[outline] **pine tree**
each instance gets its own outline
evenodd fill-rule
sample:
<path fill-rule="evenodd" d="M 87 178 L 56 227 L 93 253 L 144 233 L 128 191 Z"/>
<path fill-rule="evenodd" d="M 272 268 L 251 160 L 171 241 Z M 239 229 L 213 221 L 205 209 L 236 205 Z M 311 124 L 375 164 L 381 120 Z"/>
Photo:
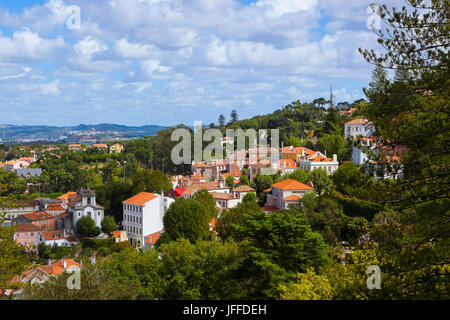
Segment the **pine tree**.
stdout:
<path fill-rule="evenodd" d="M 239 121 L 238 120 L 238 115 L 236 110 L 232 110 L 231 115 L 230 113 L 230 118 L 231 122 Z"/>
<path fill-rule="evenodd" d="M 219 127 L 223 127 L 225 124 L 225 120 L 226 122 L 224 115 L 222 114 L 220 114 L 218 121 Z"/>

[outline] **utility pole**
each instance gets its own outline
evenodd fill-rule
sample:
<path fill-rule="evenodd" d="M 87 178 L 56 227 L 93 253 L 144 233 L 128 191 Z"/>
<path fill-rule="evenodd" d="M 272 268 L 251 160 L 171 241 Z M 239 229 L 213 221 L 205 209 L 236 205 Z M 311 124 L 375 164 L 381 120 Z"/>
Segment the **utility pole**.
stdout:
<path fill-rule="evenodd" d="M 332 89 L 332 85 L 330 85 L 330 108 L 333 108 L 333 98 Z"/>
<path fill-rule="evenodd" d="M 123 175 L 123 183 L 125 180 L 125 173 L 126 165 L 127 161 L 125 160 L 124 160 Z"/>

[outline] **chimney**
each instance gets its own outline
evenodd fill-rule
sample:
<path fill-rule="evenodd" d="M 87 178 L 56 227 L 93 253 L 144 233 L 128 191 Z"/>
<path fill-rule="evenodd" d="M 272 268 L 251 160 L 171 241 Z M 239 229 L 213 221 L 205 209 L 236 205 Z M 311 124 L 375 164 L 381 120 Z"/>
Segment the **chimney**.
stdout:
<path fill-rule="evenodd" d="M 337 162 L 337 155 L 335 154 L 333 154 L 333 161 L 336 162 Z"/>
<path fill-rule="evenodd" d="M 51 264 L 51 259 L 48 259 L 48 266 L 52 265 Z"/>
<path fill-rule="evenodd" d="M 67 264 L 66 260 L 63 260 L 63 269 L 65 270 L 67 268 Z"/>

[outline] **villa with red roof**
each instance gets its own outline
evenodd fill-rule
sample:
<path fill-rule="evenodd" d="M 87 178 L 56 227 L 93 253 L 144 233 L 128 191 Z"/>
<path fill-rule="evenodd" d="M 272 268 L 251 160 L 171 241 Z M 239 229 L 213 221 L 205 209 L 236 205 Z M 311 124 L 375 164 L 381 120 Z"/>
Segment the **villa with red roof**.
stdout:
<path fill-rule="evenodd" d="M 306 184 L 300 183 L 299 181 L 291 179 L 286 179 L 286 180 L 273 184 L 269 194 L 267 194 L 267 198 L 266 202 L 265 207 L 275 207 L 279 209 L 287 209 L 290 204 L 296 204 L 306 193 L 310 192 L 314 192 L 314 189 L 310 183 Z"/>
<path fill-rule="evenodd" d="M 356 137 L 360 136 L 368 138 L 369 137 L 373 136 L 375 133 L 376 129 L 373 123 L 366 119 L 355 119 L 345 123 L 344 128 L 344 133 L 345 139 L 350 138 L 356 139 Z"/>

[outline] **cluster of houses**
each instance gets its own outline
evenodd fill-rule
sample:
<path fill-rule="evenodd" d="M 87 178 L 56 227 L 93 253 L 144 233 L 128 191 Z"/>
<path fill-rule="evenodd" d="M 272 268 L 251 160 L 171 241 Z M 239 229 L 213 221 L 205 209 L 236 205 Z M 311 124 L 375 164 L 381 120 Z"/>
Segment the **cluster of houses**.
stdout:
<path fill-rule="evenodd" d="M 85 216 L 91 217 L 94 221 L 96 226 L 101 228 L 101 223 L 104 217 L 104 208 L 96 203 L 95 193 L 90 190 L 81 189 L 77 192 L 69 192 L 55 199 L 39 198 L 32 200 L 17 200 L 4 204 L 5 208 L 0 208 L 0 211 L 6 214 L 3 226 L 13 225 L 17 225 L 16 231 L 14 235 L 15 241 L 30 250 L 37 251 L 40 243 L 52 246 L 72 246 L 79 242 L 76 237 L 76 228 L 78 220 Z"/>
<path fill-rule="evenodd" d="M 120 153 L 122 152 L 124 148 L 122 144 L 116 143 L 112 145 L 109 148 L 107 144 L 102 143 L 100 144 L 93 144 L 91 147 L 83 146 L 80 144 L 69 144 L 68 149 L 70 151 L 76 150 L 85 151 L 89 149 L 90 148 L 96 148 L 100 150 L 108 152 L 108 148 L 110 154 L 116 153 Z"/>
<path fill-rule="evenodd" d="M 353 146 L 351 161 L 359 167 L 363 164 L 365 175 L 373 177 L 376 179 L 384 179 L 388 178 L 395 179 L 399 179 L 403 178 L 403 167 L 401 163 L 402 156 L 408 151 L 405 146 L 397 146 L 393 148 L 386 146 L 375 137 L 376 129 L 373 123 L 365 119 L 355 119 L 345 123 L 344 133 L 345 139 L 351 139 L 359 143 Z M 379 162 L 373 159 L 379 154 L 383 154 L 385 157 L 385 161 Z"/>
<path fill-rule="evenodd" d="M 28 168 L 32 163 L 36 162 L 36 156 L 34 155 L 31 157 L 22 157 L 18 159 L 14 160 L 7 161 L 3 163 L 0 162 L 0 168 L 7 171 L 12 172 L 16 172 L 19 177 L 22 178 L 39 177 L 42 173 L 42 169 L 38 168 Z"/>

